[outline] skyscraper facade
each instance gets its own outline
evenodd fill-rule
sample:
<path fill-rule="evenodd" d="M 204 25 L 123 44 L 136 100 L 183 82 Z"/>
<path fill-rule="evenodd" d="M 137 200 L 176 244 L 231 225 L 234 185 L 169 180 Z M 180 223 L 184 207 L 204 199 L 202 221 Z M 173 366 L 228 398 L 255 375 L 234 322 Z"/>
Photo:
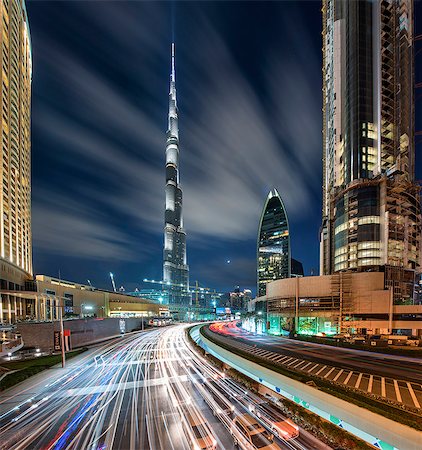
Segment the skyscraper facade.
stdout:
<path fill-rule="evenodd" d="M 25 290 L 25 284 L 32 276 L 31 196 L 31 99 L 32 59 L 30 35 L 25 3 L 23 0 L 1 1 L 0 17 L 1 29 L 0 37 L 1 51 L 0 57 L 2 72 L 2 82 L 0 86 L 0 100 L 2 108 L 1 134 L 0 197 L 0 288 L 3 292 L 0 296 L 0 323 L 4 321 L 11 322 L 26 315 L 26 308 L 24 302 L 13 295 L 4 293 L 8 291 Z"/>
<path fill-rule="evenodd" d="M 30 35 L 24 1 L 4 1 L 0 10 L 2 31 L 1 38 L 1 46 L 2 82 L 0 86 L 0 93 L 2 109 L 1 134 L 2 141 L 1 150 L 2 155 L 0 169 L 2 188 L 0 192 L 0 244 L 1 258 L 9 262 L 30 274 L 32 273 L 31 228 L 31 192 L 30 153 L 31 147 L 30 132 L 31 94 L 32 62 Z"/>
<path fill-rule="evenodd" d="M 272 189 L 268 195 L 262 213 L 259 226 L 257 245 L 257 297 L 266 295 L 266 284 L 271 281 L 283 278 L 289 278 L 291 273 L 291 257 L 289 227 L 288 220 L 285 208 L 280 196 L 276 189 Z"/>
<path fill-rule="evenodd" d="M 183 227 L 182 202 L 182 190 L 179 183 L 179 144 L 178 111 L 176 97 L 175 62 L 175 46 L 173 42 L 172 47 L 168 123 L 166 150 L 166 174 L 165 207 L 164 247 L 163 262 L 163 281 L 168 292 L 169 303 L 188 306 L 191 302 L 189 291 L 189 268 L 187 264 L 186 249 L 186 233 Z"/>
<path fill-rule="evenodd" d="M 369 1 L 323 0 L 323 206 L 320 245 L 320 274 L 329 274 L 340 271 L 358 271 L 377 270 L 385 272 L 386 289 L 391 287 L 395 302 L 411 302 L 415 272 L 421 266 L 421 222 L 419 188 L 415 181 L 414 113 L 413 8 L 413 0 Z"/>

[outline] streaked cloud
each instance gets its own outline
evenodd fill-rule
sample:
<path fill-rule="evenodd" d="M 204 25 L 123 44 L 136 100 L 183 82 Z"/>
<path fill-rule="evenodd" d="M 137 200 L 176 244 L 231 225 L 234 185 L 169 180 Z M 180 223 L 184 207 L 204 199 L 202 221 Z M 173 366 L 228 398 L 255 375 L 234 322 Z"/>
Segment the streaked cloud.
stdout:
<path fill-rule="evenodd" d="M 40 251 L 50 249 L 52 240 L 57 251 L 91 259 L 114 257 L 128 262 L 137 258 L 130 246 L 134 238 L 162 232 L 164 210 L 164 159 L 169 56 L 168 5 L 163 3 L 79 2 L 64 10 L 63 14 L 71 13 L 86 26 L 95 25 L 86 44 L 88 48 L 83 57 L 69 45 L 56 40 L 48 29 L 38 33 L 34 48 L 34 70 L 41 65 L 55 94 L 49 93 L 35 81 L 34 88 L 38 88 L 37 115 L 33 116 L 34 126 L 53 151 L 47 155 L 43 149 L 33 148 L 34 158 L 41 154 L 62 169 L 64 185 L 45 179 L 34 179 L 34 243 Z M 319 76 L 319 61 L 310 47 L 299 48 L 298 39 L 306 41 L 307 29 L 291 30 L 289 46 L 304 54 L 295 60 L 289 52 L 271 50 L 263 61 L 261 83 L 252 82 L 249 72 L 241 67 L 221 33 L 199 5 L 183 8 L 183 14 L 193 15 L 183 20 L 185 27 L 179 31 L 177 68 L 181 147 L 181 177 L 184 194 L 185 223 L 189 236 L 188 246 L 200 248 L 211 239 L 226 241 L 254 240 L 263 203 L 269 188 L 277 186 L 292 220 L 304 219 L 319 187 L 320 140 L 319 92 L 314 94 L 315 73 Z M 66 26 L 72 27 L 72 21 L 62 16 Z M 79 46 L 84 38 L 71 36 Z"/>

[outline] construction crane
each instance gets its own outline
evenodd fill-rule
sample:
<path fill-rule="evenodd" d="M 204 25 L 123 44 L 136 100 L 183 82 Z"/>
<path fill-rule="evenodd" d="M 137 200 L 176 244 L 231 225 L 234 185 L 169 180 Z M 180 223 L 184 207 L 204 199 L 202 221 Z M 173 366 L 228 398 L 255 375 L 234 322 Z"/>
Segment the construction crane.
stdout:
<path fill-rule="evenodd" d="M 195 293 L 195 302 L 197 307 L 199 307 L 199 294 L 209 294 L 212 298 L 221 297 L 225 293 L 219 292 L 213 289 L 206 287 L 201 287 L 198 281 L 195 281 L 195 287 L 193 290 L 192 288 L 188 289 L 188 293 Z M 157 280 L 144 278 L 142 282 L 161 285 L 163 290 L 167 287 L 182 287 L 185 285 L 176 283 L 166 282 L 162 280 Z"/>
<path fill-rule="evenodd" d="M 113 273 L 109 272 L 111 273 L 109 274 L 111 279 L 113 290 L 115 293 L 116 291 L 116 287 L 114 279 L 114 277 Z"/>

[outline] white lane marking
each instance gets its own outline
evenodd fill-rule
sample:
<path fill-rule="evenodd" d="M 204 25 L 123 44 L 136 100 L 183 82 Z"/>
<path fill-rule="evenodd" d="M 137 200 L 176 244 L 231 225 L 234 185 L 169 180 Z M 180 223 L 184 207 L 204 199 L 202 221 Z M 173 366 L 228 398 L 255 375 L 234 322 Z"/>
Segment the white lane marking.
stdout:
<path fill-rule="evenodd" d="M 347 385 L 349 381 L 353 374 L 353 370 L 352 372 L 351 370 L 344 381 L 345 382 L 343 383 Z"/>
<path fill-rule="evenodd" d="M 402 399 L 400 391 L 397 380 L 395 379 L 394 378 L 393 382 L 396 395 L 397 399 L 398 402 L 402 402 Z"/>
<path fill-rule="evenodd" d="M 411 382 L 406 382 L 408 389 L 414 404 L 416 408 L 421 408 L 420 404 L 416 396 L 410 383 Z"/>
<path fill-rule="evenodd" d="M 373 380 L 373 375 L 371 374 L 369 379 L 368 388 L 367 392 L 370 393 L 372 392 Z"/>
<path fill-rule="evenodd" d="M 283 364 L 285 364 L 294 359 L 295 358 L 290 357 L 290 358 L 283 362 Z"/>
<path fill-rule="evenodd" d="M 386 391 L 385 382 L 385 378 L 383 377 L 381 377 L 381 395 L 382 397 L 386 397 Z"/>
<path fill-rule="evenodd" d="M 299 360 L 299 363 L 291 366 L 296 369 L 301 366 L 301 365 L 306 363 L 307 362 L 303 360 Z"/>
<path fill-rule="evenodd" d="M 318 362 L 317 364 L 315 364 L 312 368 L 308 370 L 308 373 L 313 371 L 315 368 L 319 366 Z"/>
<path fill-rule="evenodd" d="M 309 362 L 304 366 L 300 368 L 302 369 L 299 370 L 303 370 L 313 363 Z"/>
<path fill-rule="evenodd" d="M 278 357 L 274 360 L 277 362 L 281 362 L 281 361 L 286 359 L 289 357 L 282 355 Z"/>
<path fill-rule="evenodd" d="M 358 379 L 357 380 L 355 384 L 355 388 L 358 389 L 360 385 L 362 379 L 363 373 L 359 373 Z"/>
<path fill-rule="evenodd" d="M 326 378 L 337 368 L 333 367 L 324 375 L 324 378 Z"/>
<path fill-rule="evenodd" d="M 317 373 L 316 371 L 316 375 L 318 375 L 328 366 L 324 365 Z"/>
<path fill-rule="evenodd" d="M 333 380 L 333 381 L 337 381 L 338 379 L 344 371 L 344 369 L 340 369 L 340 370 L 336 375 Z"/>
<path fill-rule="evenodd" d="M 296 362 L 301 360 L 295 359 L 288 364 L 286 365 L 290 366 Z"/>

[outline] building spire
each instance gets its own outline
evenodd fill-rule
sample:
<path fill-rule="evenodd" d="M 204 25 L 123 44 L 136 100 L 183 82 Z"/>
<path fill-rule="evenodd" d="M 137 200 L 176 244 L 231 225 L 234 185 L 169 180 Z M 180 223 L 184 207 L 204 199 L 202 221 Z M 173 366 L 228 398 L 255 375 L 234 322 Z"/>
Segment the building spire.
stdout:
<path fill-rule="evenodd" d="M 178 139 L 178 123 L 177 108 L 176 91 L 175 68 L 175 43 L 173 42 L 171 46 L 171 71 L 170 80 L 169 103 L 168 130 L 168 131 L 174 138 Z"/>
<path fill-rule="evenodd" d="M 174 83 L 175 83 L 175 43 L 173 42 L 171 46 L 171 82 Z"/>

